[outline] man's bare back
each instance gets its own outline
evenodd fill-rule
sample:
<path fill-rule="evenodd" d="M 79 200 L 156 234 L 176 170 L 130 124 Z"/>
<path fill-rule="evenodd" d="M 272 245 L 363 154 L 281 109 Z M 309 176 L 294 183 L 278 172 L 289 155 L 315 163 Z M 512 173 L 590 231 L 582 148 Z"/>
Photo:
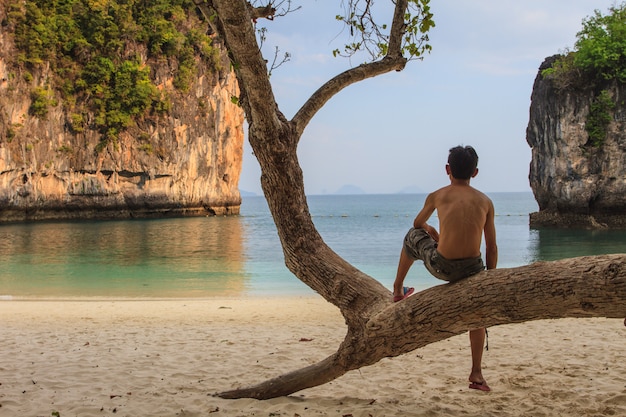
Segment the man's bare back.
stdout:
<path fill-rule="evenodd" d="M 487 196 L 470 186 L 463 184 L 457 185 L 453 184 L 433 192 L 429 197 L 432 201 L 432 205 L 438 214 L 439 224 L 439 237 L 437 249 L 441 255 L 448 259 L 460 259 L 480 256 L 480 248 L 483 232 L 489 215 L 493 216 L 493 204 Z"/>

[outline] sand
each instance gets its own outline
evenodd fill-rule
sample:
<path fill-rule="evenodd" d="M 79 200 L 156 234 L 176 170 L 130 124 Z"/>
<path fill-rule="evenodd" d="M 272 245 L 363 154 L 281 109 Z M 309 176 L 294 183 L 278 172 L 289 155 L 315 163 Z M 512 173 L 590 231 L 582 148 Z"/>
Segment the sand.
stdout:
<path fill-rule="evenodd" d="M 227 400 L 213 396 L 216 392 L 253 384 L 321 360 L 334 351 L 344 336 L 344 323 L 338 311 L 319 297 L 240 299 L 30 301 L 0 301 L 0 416 L 355 416 L 626 416 L 626 327 L 621 319 L 570 319 L 541 321 L 490 328 L 489 351 L 485 352 L 483 372 L 493 390 L 490 394 L 468 389 L 469 347 L 467 335 L 458 336 L 348 374 L 330 383 L 285 397 L 262 401 L 249 399 Z"/>

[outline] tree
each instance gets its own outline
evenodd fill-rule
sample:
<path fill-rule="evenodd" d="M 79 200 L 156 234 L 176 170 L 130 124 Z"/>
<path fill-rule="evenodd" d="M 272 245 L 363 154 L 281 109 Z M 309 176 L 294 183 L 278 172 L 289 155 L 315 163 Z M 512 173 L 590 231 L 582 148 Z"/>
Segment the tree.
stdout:
<path fill-rule="evenodd" d="M 261 184 L 277 229 L 287 266 L 298 278 L 340 309 L 347 326 L 347 334 L 336 353 L 316 364 L 250 387 L 219 393 L 224 398 L 247 397 L 265 399 L 286 395 L 331 381 L 351 370 L 376 363 L 382 358 L 396 356 L 475 328 L 547 318 L 574 317 L 626 317 L 626 255 L 587 257 L 548 263 L 539 263 L 518 268 L 486 271 L 460 282 L 438 286 L 419 293 L 398 304 L 392 304 L 391 293 L 378 282 L 349 264 L 326 245 L 313 224 L 304 191 L 303 178 L 296 151 L 300 137 L 308 123 L 330 98 L 351 84 L 391 71 L 402 71 L 408 60 L 418 58 L 428 49 L 426 33 L 433 24 L 427 0 L 396 0 L 388 36 L 381 34 L 370 13 L 373 0 L 346 0 L 348 11 L 346 21 L 361 40 L 353 43 L 346 49 L 347 53 L 361 48 L 367 37 L 371 42 L 374 60 L 343 72 L 322 85 L 304 104 L 290 121 L 283 115 L 273 96 L 266 61 L 261 54 L 252 22 L 263 17 L 273 17 L 277 10 L 271 6 L 255 7 L 244 0 L 195 0 L 197 5 L 226 45 L 240 86 L 239 102 L 243 108 L 249 125 L 249 141 L 261 167 Z"/>
<path fill-rule="evenodd" d="M 580 69 L 596 74 L 598 78 L 606 80 L 615 79 L 622 83 L 626 82 L 626 2 L 618 6 L 609 7 L 609 14 L 604 15 L 598 10 L 594 11 L 594 16 L 588 18 L 583 21 L 583 28 L 577 35 L 574 62 Z"/>
<path fill-rule="evenodd" d="M 569 87 L 581 88 L 596 85 L 603 86 L 607 81 L 615 80 L 621 83 L 626 83 L 626 2 L 609 8 L 607 14 L 603 14 L 598 10 L 594 10 L 594 15 L 583 20 L 583 27 L 577 34 L 574 49 L 558 57 L 550 67 L 542 71 L 542 75 L 551 77 L 558 89 L 565 89 Z"/>

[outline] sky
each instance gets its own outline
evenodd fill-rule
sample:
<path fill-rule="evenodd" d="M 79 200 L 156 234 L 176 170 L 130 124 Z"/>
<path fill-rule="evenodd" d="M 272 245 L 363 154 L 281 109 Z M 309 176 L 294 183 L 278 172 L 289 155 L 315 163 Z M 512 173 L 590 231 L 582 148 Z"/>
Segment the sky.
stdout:
<path fill-rule="evenodd" d="M 427 193 L 450 183 L 445 171 L 448 150 L 455 145 L 472 145 L 479 155 L 479 173 L 470 184 L 485 192 L 522 192 L 531 191 L 528 178 L 531 151 L 525 136 L 533 83 L 540 65 L 545 58 L 573 48 L 584 19 L 599 11 L 606 15 L 614 0 L 431 0 L 431 6 L 436 26 L 429 33 L 432 52 L 421 61 L 411 61 L 403 71 L 386 74 L 351 85 L 332 98 L 307 126 L 298 148 L 299 161 L 304 173 L 305 192 L 310 195 L 343 193 L 348 186 L 370 194 L 385 194 L 402 192 Z M 290 119 L 317 88 L 339 73 L 363 62 L 333 57 L 332 51 L 346 43 L 348 39 L 342 26 L 334 17 L 342 13 L 341 0 L 293 0 L 301 9 L 284 17 L 258 23 L 268 29 L 263 51 L 266 59 L 272 59 L 275 48 L 290 54 L 291 60 L 272 72 L 271 82 L 279 108 Z M 246 138 L 242 171 L 239 186 L 240 190 L 261 195 L 260 169 Z M 388 0 L 379 0 L 377 4 L 392 3 Z"/>

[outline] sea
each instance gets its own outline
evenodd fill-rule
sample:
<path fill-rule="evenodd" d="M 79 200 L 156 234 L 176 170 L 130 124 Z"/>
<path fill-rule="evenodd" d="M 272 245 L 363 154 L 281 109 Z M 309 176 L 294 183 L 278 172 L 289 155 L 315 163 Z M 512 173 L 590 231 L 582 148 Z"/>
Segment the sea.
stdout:
<path fill-rule="evenodd" d="M 286 268 L 276 229 L 263 196 L 244 197 L 239 216 L 97 221 L 64 221 L 0 225 L 0 300 L 39 299 L 157 299 L 180 298 L 305 296 L 316 294 Z M 424 201 L 426 194 L 391 194 L 387 195 L 316 195 L 307 197 L 314 223 L 327 244 L 347 261 L 391 289 L 404 236 Z M 531 192 L 488 194 L 494 203 L 499 257 L 498 268 L 511 268 L 539 261 L 547 261 L 579 256 L 626 252 L 626 230 L 530 229 L 529 214 L 539 209 Z M 444 283 L 429 275 L 421 263 L 416 262 L 404 282 L 420 290 Z M 438 226 L 435 214 L 429 223 Z"/>

